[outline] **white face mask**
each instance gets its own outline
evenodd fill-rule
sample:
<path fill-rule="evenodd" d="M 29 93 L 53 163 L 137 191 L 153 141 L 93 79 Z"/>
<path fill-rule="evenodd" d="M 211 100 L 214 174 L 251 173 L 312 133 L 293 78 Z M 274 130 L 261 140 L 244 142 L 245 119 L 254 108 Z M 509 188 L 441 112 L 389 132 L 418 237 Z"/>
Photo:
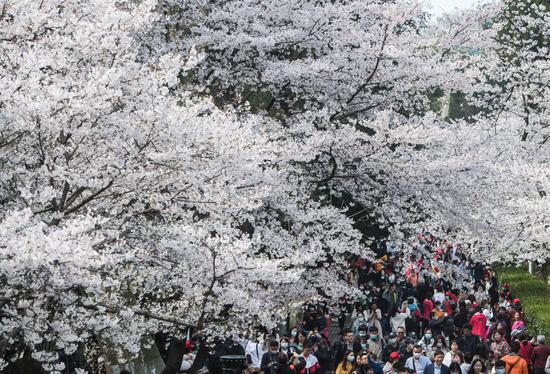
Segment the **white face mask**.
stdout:
<path fill-rule="evenodd" d="M 348 355 L 347 360 L 349 361 L 347 362 L 353 363 L 355 359 L 356 358 L 352 355 Z"/>
<path fill-rule="evenodd" d="M 292 330 L 291 332 L 291 336 L 296 337 L 297 335 L 297 330 Z"/>
<path fill-rule="evenodd" d="M 413 352 L 413 356 L 416 360 L 417 359 L 421 356 L 421 353 L 417 352 Z"/>
<path fill-rule="evenodd" d="M 288 343 L 281 343 L 281 348 L 283 349 L 287 349 L 288 347 Z"/>

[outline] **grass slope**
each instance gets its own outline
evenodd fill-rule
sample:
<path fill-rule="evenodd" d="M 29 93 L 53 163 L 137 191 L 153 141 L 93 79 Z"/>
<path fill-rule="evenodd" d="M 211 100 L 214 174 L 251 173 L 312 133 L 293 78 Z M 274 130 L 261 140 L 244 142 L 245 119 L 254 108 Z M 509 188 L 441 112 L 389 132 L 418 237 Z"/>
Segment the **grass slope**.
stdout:
<path fill-rule="evenodd" d="M 527 317 L 528 328 L 531 334 L 544 334 L 546 337 L 550 337 L 550 293 L 548 288 L 544 281 L 537 276 L 529 274 L 527 270 L 523 267 L 508 267 L 500 266 L 495 269 L 501 283 L 507 282 L 510 286 L 513 296 L 520 299 Z"/>

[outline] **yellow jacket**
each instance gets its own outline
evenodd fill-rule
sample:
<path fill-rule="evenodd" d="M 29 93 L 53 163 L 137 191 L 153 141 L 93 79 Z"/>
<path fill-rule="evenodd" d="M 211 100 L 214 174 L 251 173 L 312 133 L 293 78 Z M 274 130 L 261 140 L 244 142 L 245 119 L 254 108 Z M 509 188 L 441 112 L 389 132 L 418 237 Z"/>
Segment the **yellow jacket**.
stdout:
<path fill-rule="evenodd" d="M 345 366 L 344 368 L 343 362 L 341 362 L 339 363 L 335 374 L 351 374 L 353 368 L 353 364 L 350 364 L 352 363 L 346 361 Z"/>

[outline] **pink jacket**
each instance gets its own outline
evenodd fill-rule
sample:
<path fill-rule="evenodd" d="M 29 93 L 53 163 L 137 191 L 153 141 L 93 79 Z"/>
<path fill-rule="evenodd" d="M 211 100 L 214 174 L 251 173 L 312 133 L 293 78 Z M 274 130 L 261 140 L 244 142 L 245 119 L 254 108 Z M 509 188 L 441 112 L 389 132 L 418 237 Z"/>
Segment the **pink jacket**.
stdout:
<path fill-rule="evenodd" d="M 479 312 L 473 315 L 470 320 L 469 323 L 472 327 L 472 334 L 479 335 L 480 339 L 484 340 L 486 333 L 486 325 L 487 319 L 486 317 L 483 313 Z"/>

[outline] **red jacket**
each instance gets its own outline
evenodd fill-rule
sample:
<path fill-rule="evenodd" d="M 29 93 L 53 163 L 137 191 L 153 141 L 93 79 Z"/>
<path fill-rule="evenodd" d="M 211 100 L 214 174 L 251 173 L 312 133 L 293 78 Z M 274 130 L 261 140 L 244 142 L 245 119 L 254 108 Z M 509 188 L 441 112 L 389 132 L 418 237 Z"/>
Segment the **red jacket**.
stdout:
<path fill-rule="evenodd" d="M 531 363 L 533 364 L 533 368 L 536 369 L 544 369 L 545 367 L 546 361 L 548 357 L 550 354 L 550 346 L 545 344 L 539 344 L 538 346 L 534 348 L 531 358 Z"/>
<path fill-rule="evenodd" d="M 523 358 L 529 362 L 531 358 L 534 347 L 530 342 L 527 342 L 525 345 L 522 341 L 520 344 L 520 346 L 519 355 Z"/>
<path fill-rule="evenodd" d="M 428 298 L 423 301 L 423 318 L 424 320 L 428 320 L 430 319 L 430 315 L 434 307 L 433 302 Z"/>
<path fill-rule="evenodd" d="M 486 317 L 483 313 L 479 312 L 473 315 L 470 320 L 469 323 L 472 327 L 472 334 L 478 335 L 482 341 L 483 340 L 484 340 L 486 333 L 486 325 L 487 319 Z"/>

